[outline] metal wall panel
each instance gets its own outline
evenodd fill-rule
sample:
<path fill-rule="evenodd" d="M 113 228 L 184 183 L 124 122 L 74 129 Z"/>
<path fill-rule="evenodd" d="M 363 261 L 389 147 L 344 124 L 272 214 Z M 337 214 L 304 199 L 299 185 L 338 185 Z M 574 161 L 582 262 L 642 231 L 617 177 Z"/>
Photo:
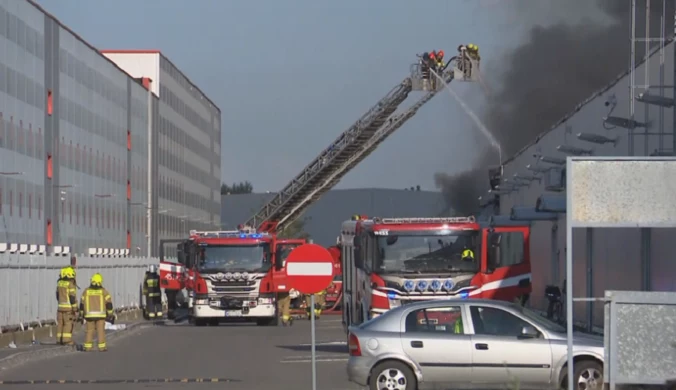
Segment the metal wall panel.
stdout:
<path fill-rule="evenodd" d="M 592 296 L 602 296 L 603 290 L 614 289 L 630 290 L 645 288 L 647 284 L 655 290 L 676 291 L 676 285 L 655 270 L 674 271 L 671 253 L 676 249 L 671 233 L 653 228 L 647 244 L 642 244 L 640 229 L 593 230 L 591 246 L 587 247 L 584 228 L 574 231 L 574 297 L 587 297 L 588 281 L 587 276 L 591 275 Z M 576 111 L 550 131 L 543 134 L 538 141 L 507 161 L 504 167 L 504 177 L 509 178 L 516 174 L 530 174 L 525 166 L 539 164 L 534 155 L 544 155 L 566 159 L 566 155 L 555 148 L 560 145 L 569 145 L 593 149 L 593 156 L 626 156 L 630 154 L 627 130 L 604 125 L 602 118 L 608 116 L 613 101 L 617 102 L 611 116 L 629 118 L 628 76 L 625 76 L 578 107 Z M 549 240 L 552 222 L 536 222 L 533 228 L 533 235 L 538 240 L 531 240 L 531 257 L 533 261 L 533 287 L 532 306 L 545 310 L 544 285 L 551 283 L 551 245 L 542 245 Z M 637 102 L 635 116 L 636 121 L 650 123 L 650 133 L 672 133 L 674 129 L 674 111 L 670 108 L 662 109 Z M 543 183 L 534 182 L 516 192 L 501 196 L 501 214 L 508 214 L 513 206 L 525 206 L 534 207 L 537 197 L 548 192 Z M 650 135 L 646 143 L 643 129 L 638 129 L 634 138 L 633 155 L 649 155 L 658 149 L 672 150 L 673 135 Z M 648 65 L 651 78 L 648 84 L 659 85 L 659 55 L 654 55 L 648 62 L 638 66 L 636 72 L 642 77 Z M 674 43 L 665 47 L 665 85 L 674 85 Z M 617 144 L 598 145 L 579 140 L 576 135 L 583 132 L 617 138 Z M 561 250 L 559 265 L 563 271 L 565 255 L 565 214 L 558 221 L 558 246 Z M 641 263 L 641 248 L 649 248 L 649 255 L 652 261 L 646 283 L 642 283 L 642 273 L 647 271 Z M 586 320 L 588 315 L 588 304 L 577 303 L 575 309 L 575 320 Z M 598 325 L 602 322 L 602 313 L 600 305 L 593 305 L 594 322 Z M 672 97 L 673 90 L 656 88 L 650 92 L 658 95 L 663 89 L 665 96 Z M 591 272 L 587 267 L 587 255 L 591 247 Z M 565 275 L 561 270 L 559 280 L 553 283 L 561 286 Z M 540 161 L 541 166 L 551 166 Z"/>

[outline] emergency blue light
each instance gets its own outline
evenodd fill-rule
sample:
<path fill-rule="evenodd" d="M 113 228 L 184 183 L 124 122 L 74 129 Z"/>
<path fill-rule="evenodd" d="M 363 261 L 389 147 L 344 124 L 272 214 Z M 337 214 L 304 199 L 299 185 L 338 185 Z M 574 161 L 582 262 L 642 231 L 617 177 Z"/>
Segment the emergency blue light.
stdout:
<path fill-rule="evenodd" d="M 387 294 L 388 299 L 392 300 L 396 299 L 397 295 L 395 292 L 393 292 L 389 291 Z"/>
<path fill-rule="evenodd" d="M 463 299 L 465 299 L 469 297 L 469 293 L 467 292 L 462 292 L 461 294 L 460 292 L 460 297 Z"/>
<path fill-rule="evenodd" d="M 421 291 L 422 291 L 426 290 L 428 286 L 428 282 L 424 280 L 420 280 L 417 285 L 418 289 Z"/>
<path fill-rule="evenodd" d="M 404 283 L 404 288 L 409 291 L 410 291 L 414 290 L 415 286 L 415 282 L 412 280 L 406 280 Z"/>
<path fill-rule="evenodd" d="M 441 281 L 435 279 L 435 280 L 432 281 L 431 286 L 432 290 L 434 291 L 438 291 L 442 288 L 442 284 Z"/>
<path fill-rule="evenodd" d="M 241 238 L 245 238 L 248 236 L 245 234 L 240 234 L 239 237 Z"/>

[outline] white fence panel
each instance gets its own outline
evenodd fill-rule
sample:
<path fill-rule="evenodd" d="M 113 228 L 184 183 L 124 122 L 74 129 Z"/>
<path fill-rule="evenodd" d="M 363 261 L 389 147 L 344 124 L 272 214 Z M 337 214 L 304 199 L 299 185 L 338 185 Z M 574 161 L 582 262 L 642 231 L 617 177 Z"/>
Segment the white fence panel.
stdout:
<path fill-rule="evenodd" d="M 61 268 L 70 264 L 70 256 L 13 254 L 3 253 L 0 257 L 0 282 L 3 287 L 0 297 L 0 325 L 3 329 L 24 328 L 31 324 L 42 324 L 54 321 L 57 309 L 56 292 L 56 283 Z M 77 284 L 81 288 L 78 292 L 78 300 L 84 288 L 88 286 L 91 276 L 98 272 L 104 277 L 103 285 L 111 294 L 115 308 L 134 308 L 140 305 L 140 287 L 148 264 L 159 264 L 158 258 L 136 257 L 99 257 L 77 256 Z"/>

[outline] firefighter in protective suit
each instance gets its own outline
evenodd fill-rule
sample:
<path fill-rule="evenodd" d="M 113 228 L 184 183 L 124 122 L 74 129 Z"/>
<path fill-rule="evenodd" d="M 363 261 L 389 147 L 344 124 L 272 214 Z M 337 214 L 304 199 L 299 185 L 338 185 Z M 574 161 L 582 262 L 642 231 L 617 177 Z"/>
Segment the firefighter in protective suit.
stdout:
<path fill-rule="evenodd" d="M 315 298 L 315 304 L 314 311 L 316 319 L 319 319 L 325 304 L 325 300 L 327 291 L 326 289 L 316 294 L 314 294 Z M 306 311 L 308 320 L 312 319 L 311 318 L 311 299 L 312 295 L 305 295 Z"/>
<path fill-rule="evenodd" d="M 149 265 L 144 277 L 143 284 L 143 294 L 145 297 L 146 302 L 145 307 L 145 314 L 148 319 L 162 318 L 163 315 L 162 310 L 160 278 L 157 272 L 157 265 Z"/>
<path fill-rule="evenodd" d="M 115 318 L 112 300 L 110 293 L 102 286 L 103 282 L 102 276 L 98 273 L 92 276 L 89 287 L 84 290 L 81 300 L 80 306 L 80 310 L 86 321 L 86 336 L 84 345 L 84 351 L 91 351 L 93 348 L 94 333 L 97 332 L 98 346 L 98 350 L 102 352 L 107 350 L 105 330 L 105 324 L 106 320 L 114 324 Z"/>
<path fill-rule="evenodd" d="M 293 319 L 290 314 L 290 310 L 291 300 L 290 292 L 279 292 L 278 295 L 278 310 L 281 316 L 283 326 L 291 326 L 293 323 Z"/>
<path fill-rule="evenodd" d="M 58 303 L 57 316 L 57 332 L 56 336 L 58 344 L 65 345 L 73 345 L 72 336 L 75 321 L 78 316 L 78 307 L 74 268 L 69 266 L 61 269 L 60 277 L 57 282 L 56 297 Z"/>

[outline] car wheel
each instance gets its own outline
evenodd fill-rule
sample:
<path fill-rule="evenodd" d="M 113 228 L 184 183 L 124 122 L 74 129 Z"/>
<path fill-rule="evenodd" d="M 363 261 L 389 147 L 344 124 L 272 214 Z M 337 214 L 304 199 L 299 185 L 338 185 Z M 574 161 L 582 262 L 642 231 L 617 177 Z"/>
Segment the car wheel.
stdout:
<path fill-rule="evenodd" d="M 412 370 L 405 364 L 401 362 L 392 360 L 393 361 L 386 361 L 378 364 L 372 369 L 369 382 L 369 386 L 370 390 L 412 390 L 416 389 L 416 379 Z"/>
<path fill-rule="evenodd" d="M 588 360 L 583 360 L 574 364 L 574 378 L 575 378 L 573 387 L 582 390 L 599 390 L 603 389 L 603 369 L 602 365 L 594 361 Z M 567 368 L 564 368 L 564 378 L 561 384 L 561 389 L 567 389 Z"/>

